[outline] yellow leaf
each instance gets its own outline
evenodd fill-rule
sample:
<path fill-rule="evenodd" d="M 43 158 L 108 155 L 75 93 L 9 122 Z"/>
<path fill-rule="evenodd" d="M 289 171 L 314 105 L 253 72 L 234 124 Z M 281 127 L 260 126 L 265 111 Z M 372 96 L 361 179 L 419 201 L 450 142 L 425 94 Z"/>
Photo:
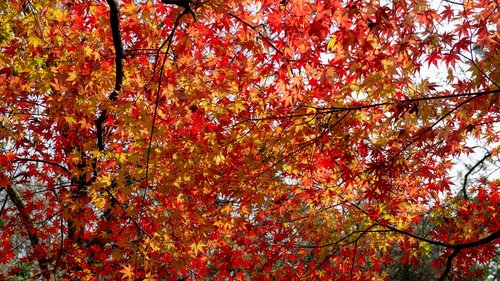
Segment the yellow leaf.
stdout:
<path fill-rule="evenodd" d="M 112 181 L 110 176 L 108 175 L 103 175 L 101 178 L 100 182 L 104 184 L 106 186 L 107 186 L 111 185 Z"/>
<path fill-rule="evenodd" d="M 196 255 L 199 253 L 204 253 L 203 248 L 207 246 L 207 245 L 202 242 L 198 242 L 197 244 L 196 242 L 192 244 L 191 243 L 190 247 L 195 256 Z"/>
<path fill-rule="evenodd" d="M 231 204 L 226 204 L 221 210 L 222 213 L 227 214 L 231 214 L 229 213 L 233 212 L 233 208 Z"/>
<path fill-rule="evenodd" d="M 123 274 L 122 278 L 126 278 L 130 279 L 134 277 L 133 268 L 129 265 L 124 265 L 122 270 L 119 272 Z"/>
<path fill-rule="evenodd" d="M 154 278 L 155 276 L 154 274 L 148 273 L 147 272 L 146 277 L 143 281 L 155 281 L 158 279 Z"/>
<path fill-rule="evenodd" d="M 238 112 L 241 111 L 246 110 L 246 108 L 244 104 L 242 104 L 244 103 L 240 101 L 236 101 L 234 104 L 235 109 L 237 109 L 234 111 Z"/>
<path fill-rule="evenodd" d="M 76 123 L 76 119 L 72 116 L 65 116 L 64 118 L 68 124 L 69 123 L 71 125 Z"/>
<path fill-rule="evenodd" d="M 93 195 L 92 202 L 94 203 L 95 207 L 99 209 L 103 209 L 105 207 L 106 203 L 106 199 L 101 196 L 100 196 L 97 194 L 96 193 L 94 197 Z"/>
<path fill-rule="evenodd" d="M 336 42 L 336 38 L 335 36 L 331 38 L 327 45 L 327 49 L 330 50 L 334 50 L 335 48 Z"/>
<path fill-rule="evenodd" d="M 185 201 L 184 196 L 181 192 L 180 195 L 179 193 L 176 199 L 177 199 L 177 202 L 181 203 Z"/>
<path fill-rule="evenodd" d="M 422 241 L 420 241 L 419 244 L 419 249 L 421 253 L 425 256 L 429 257 L 430 255 L 431 249 L 432 251 L 430 244 L 426 242 Z"/>
<path fill-rule="evenodd" d="M 224 162 L 225 158 L 223 155 L 216 155 L 214 158 L 214 160 L 216 164 L 217 165 L 218 165 Z"/>
<path fill-rule="evenodd" d="M 66 81 L 71 81 L 69 82 L 76 80 L 77 76 L 77 74 L 74 70 L 73 72 L 70 72 L 68 78 L 67 77 Z"/>
<path fill-rule="evenodd" d="M 85 46 L 83 49 L 85 56 L 88 57 L 92 55 L 93 53 L 92 47 L 91 49 L 89 46 Z M 71 81 L 70 79 L 69 81 Z M 76 79 L 76 76 L 75 77 Z"/>

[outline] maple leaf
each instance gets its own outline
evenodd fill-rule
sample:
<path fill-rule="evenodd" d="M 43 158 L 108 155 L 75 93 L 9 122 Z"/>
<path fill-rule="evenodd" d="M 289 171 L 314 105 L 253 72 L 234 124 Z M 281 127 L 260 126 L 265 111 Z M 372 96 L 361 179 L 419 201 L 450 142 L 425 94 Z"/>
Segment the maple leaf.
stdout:
<path fill-rule="evenodd" d="M 123 265 L 123 267 L 119 272 L 123 274 L 122 278 L 133 279 L 134 275 L 134 272 L 132 266 L 128 265 Z"/>
<path fill-rule="evenodd" d="M 441 53 L 440 51 L 436 50 L 429 55 L 426 59 L 427 61 L 429 66 L 433 64 L 437 66 L 439 60 L 442 58 Z"/>
<path fill-rule="evenodd" d="M 199 254 L 199 253 L 203 253 L 204 251 L 203 249 L 207 246 L 206 244 L 200 241 L 200 242 L 191 243 L 190 248 L 195 256 Z"/>

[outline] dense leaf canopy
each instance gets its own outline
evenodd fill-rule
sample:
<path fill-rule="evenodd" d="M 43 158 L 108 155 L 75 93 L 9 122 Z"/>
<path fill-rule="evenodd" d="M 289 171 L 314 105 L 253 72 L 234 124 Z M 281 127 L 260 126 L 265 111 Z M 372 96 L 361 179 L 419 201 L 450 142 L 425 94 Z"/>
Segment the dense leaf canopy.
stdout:
<path fill-rule="evenodd" d="M 1 278 L 75 280 L 291 280 L 387 280 L 401 278 L 403 270 L 417 269 L 428 263 L 427 279 L 469 280 L 482 274 L 481 268 L 497 255 L 500 247 L 500 201 L 498 168 L 500 68 L 499 2 L 488 0 L 289 0 L 277 1 L 223 0 L 103 1 L 73 0 L 12 0 L 0 2 L 0 270 Z M 469 157 L 468 166 L 459 164 Z"/>

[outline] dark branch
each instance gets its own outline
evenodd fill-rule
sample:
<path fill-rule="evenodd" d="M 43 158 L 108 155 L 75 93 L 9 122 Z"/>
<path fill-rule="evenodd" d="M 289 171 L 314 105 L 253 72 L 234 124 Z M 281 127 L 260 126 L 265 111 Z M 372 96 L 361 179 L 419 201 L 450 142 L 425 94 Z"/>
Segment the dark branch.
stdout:
<path fill-rule="evenodd" d="M 312 108 L 317 110 L 317 112 L 300 114 L 289 115 L 275 116 L 270 116 L 258 118 L 250 118 L 235 124 L 235 125 L 239 125 L 249 121 L 260 121 L 293 118 L 300 117 L 313 116 L 321 114 L 325 115 L 326 114 L 342 112 L 347 111 L 355 111 L 372 108 L 383 106 L 393 105 L 398 103 L 402 104 L 407 103 L 414 103 L 424 101 L 436 100 L 441 99 L 448 99 L 462 97 L 477 97 L 490 94 L 495 94 L 500 93 L 500 89 L 496 89 L 487 91 L 479 92 L 448 95 L 425 97 L 413 99 L 398 100 L 393 102 L 386 102 L 363 105 L 358 106 L 346 107 L 323 107 L 303 106 L 307 108 Z"/>
<path fill-rule="evenodd" d="M 460 251 L 460 249 L 454 249 L 452 253 L 448 256 L 445 269 L 438 280 L 441 281 L 443 281 L 448 275 L 450 271 L 451 271 L 453 258 L 457 256 Z"/>
<path fill-rule="evenodd" d="M 475 247 L 487 244 L 499 238 L 500 238 L 500 229 L 485 237 L 484 238 L 471 242 L 459 244 L 455 245 L 454 247 L 458 249 L 463 249 Z"/>
<path fill-rule="evenodd" d="M 476 247 L 487 244 L 495 240 L 500 238 L 500 229 L 481 239 L 475 241 L 464 243 L 450 244 L 439 241 L 433 240 L 428 239 L 417 235 L 410 232 L 406 231 L 393 227 L 389 225 L 382 225 L 378 220 L 374 220 L 374 222 L 387 229 L 405 236 L 407 236 L 420 241 L 426 242 L 433 245 L 438 246 L 444 247 L 449 249 L 453 249 L 452 253 L 447 259 L 446 267 L 439 280 L 444 280 L 448 274 L 451 270 L 453 258 L 457 256 L 460 251 L 464 249 Z M 369 214 L 358 206 L 352 203 L 347 200 L 341 195 L 337 194 L 344 202 L 353 207 L 357 209 L 369 217 Z"/>
<path fill-rule="evenodd" d="M 450 3 L 456 5 L 464 6 L 464 4 L 462 3 L 457 2 L 449 0 L 442 0 L 445 2 Z"/>
<path fill-rule="evenodd" d="M 439 280 L 444 280 L 448 274 L 451 270 L 453 258 L 457 256 L 460 251 L 464 249 L 476 247 L 487 244 L 496 240 L 500 238 L 500 229 L 481 239 L 475 241 L 464 243 L 450 244 L 439 241 L 433 240 L 428 239 L 417 235 L 407 231 L 402 230 L 386 224 L 382 224 L 376 219 L 373 221 L 382 227 L 383 227 L 389 230 L 414 239 L 432 244 L 432 245 L 444 247 L 449 249 L 453 249 L 452 253 L 447 259 L 447 263 L 444 271 L 441 276 Z M 367 212 L 355 204 L 352 203 L 345 199 L 341 194 L 337 194 L 342 200 L 342 201 L 355 208 L 366 215 L 369 216 Z"/>
<path fill-rule="evenodd" d="M 149 185 L 148 183 L 149 171 L 149 164 L 151 151 L 152 143 L 155 127 L 155 123 L 156 121 L 158 108 L 160 99 L 162 78 L 165 64 L 170 50 L 174 34 L 179 25 L 181 17 L 186 14 L 186 9 L 184 12 L 178 15 L 174 24 L 172 30 L 164 43 L 160 46 L 158 50 L 158 54 L 168 41 L 167 49 L 165 53 L 161 67 L 159 73 L 159 79 L 156 97 L 154 110 L 152 123 L 147 152 L 146 159 L 146 169 L 145 174 L 146 188 L 143 197 L 146 195 L 146 192 Z M 156 66 L 157 62 L 155 62 L 155 73 L 156 71 Z M 159 60 L 159 54 L 156 59 Z"/>
<path fill-rule="evenodd" d="M 121 38 L 118 3 L 116 0 L 106 0 L 110 8 L 110 24 L 112 32 L 113 43 L 115 50 L 115 85 L 113 90 L 110 96 L 109 95 L 109 100 L 116 101 L 118 97 L 118 94 L 121 90 L 124 78 L 123 61 L 125 57 L 125 53 L 123 48 L 123 44 Z M 97 146 L 100 151 L 104 151 L 104 131 L 103 127 L 104 123 L 108 116 L 108 112 L 105 108 L 95 122 L 96 130 L 97 142 Z"/>
<path fill-rule="evenodd" d="M 194 20 L 196 21 L 196 17 L 191 7 L 192 0 L 161 0 L 162 3 L 167 4 L 172 4 L 182 8 L 184 8 L 184 10 L 183 14 L 187 14 L 188 13 L 192 15 Z"/>
<path fill-rule="evenodd" d="M 127 218 L 131 220 L 136 227 L 139 233 L 143 233 L 150 238 L 153 238 L 147 231 L 143 229 L 135 219 L 130 216 L 125 208 L 110 191 L 107 188 L 106 193 L 109 197 L 110 196 L 112 202 L 115 204 L 119 205 L 120 207 L 124 212 Z"/>
<path fill-rule="evenodd" d="M 33 218 L 28 212 L 24 203 L 22 200 L 21 196 L 16 188 L 12 186 L 9 186 L 6 188 L 9 198 L 15 206 L 21 217 L 21 221 L 26 231 L 32 247 L 35 250 L 41 244 L 39 236 L 37 235 L 34 227 L 33 226 Z M 42 253 L 37 253 L 36 257 L 41 271 L 42 275 L 45 279 L 50 280 L 50 273 L 48 269 L 48 261 Z"/>
<path fill-rule="evenodd" d="M 467 193 L 466 186 L 467 188 L 468 178 L 473 171 L 480 165 L 489 158 L 492 154 L 493 153 L 489 152 L 481 159 L 471 168 L 468 171 L 465 175 L 464 178 L 463 189 L 462 187 L 463 194 L 465 199 L 469 199 Z"/>
<path fill-rule="evenodd" d="M 408 236 L 417 240 L 421 241 L 426 242 L 433 245 L 440 246 L 447 248 L 454 248 L 457 246 L 450 244 L 449 244 L 434 240 L 431 240 L 403 230 L 398 229 L 389 225 L 385 225 L 384 227 L 392 231 L 403 235 Z"/>
<path fill-rule="evenodd" d="M 51 165 L 57 167 L 61 169 L 66 173 L 70 175 L 71 173 L 67 168 L 58 163 L 53 162 L 40 159 L 36 159 L 26 158 L 16 157 L 16 161 L 23 162 L 34 162 L 46 164 Z"/>
<path fill-rule="evenodd" d="M 399 155 L 415 143 L 425 135 L 430 132 L 430 131 L 447 117 L 449 116 L 455 111 L 466 104 L 479 97 L 481 95 L 476 95 L 471 97 L 460 103 L 444 114 L 430 126 L 426 128 L 423 132 L 419 133 L 416 137 L 405 145 L 405 146 L 392 156 L 391 161 L 395 159 Z"/>
<path fill-rule="evenodd" d="M 441 99 L 446 99 L 462 97 L 470 97 L 468 96 L 476 97 L 491 94 L 495 94 L 500 93 L 500 89 L 493 89 L 495 90 L 490 90 L 479 92 L 465 93 L 449 95 L 436 96 L 426 97 L 411 99 L 398 100 L 394 102 L 386 102 L 371 104 L 352 107 L 329 107 L 315 108 L 319 110 L 329 111 L 333 111 L 356 110 L 366 109 L 370 108 L 383 106 L 390 105 L 397 103 L 413 103 L 423 101 L 427 101 Z"/>
<path fill-rule="evenodd" d="M 104 133 L 103 126 L 104 122 L 108 116 L 107 111 L 108 110 L 104 109 L 98 118 L 95 122 L 97 139 L 97 146 L 99 150 L 99 151 L 103 151 L 105 147 L 104 146 Z"/>
<path fill-rule="evenodd" d="M 110 97 L 110 100 L 116 101 L 118 93 L 121 89 L 124 77 L 123 63 L 123 59 L 125 58 L 121 36 L 120 28 L 119 13 L 118 2 L 115 0 L 106 0 L 110 8 L 110 26 L 111 24 L 113 42 L 115 50 L 116 77 L 115 86 L 114 90 Z"/>
<path fill-rule="evenodd" d="M 445 279 L 451 270 L 452 264 L 452 260 L 458 255 L 460 251 L 464 249 L 476 247 L 490 243 L 499 238 L 500 238 L 500 229 L 490 235 L 478 240 L 472 242 L 455 244 L 447 244 L 439 241 L 431 240 L 416 235 L 412 233 L 408 232 L 386 225 L 385 227 L 397 233 L 407 236 L 411 237 L 417 240 L 426 242 L 433 245 L 445 247 L 446 248 L 453 249 L 452 255 L 448 256 L 445 269 L 439 279 L 441 281 Z"/>
<path fill-rule="evenodd" d="M 258 31 L 256 27 L 248 23 L 242 19 L 238 16 L 234 14 L 230 13 L 228 13 L 228 15 L 236 19 L 254 31 L 268 44 L 273 49 L 288 62 L 290 62 L 290 59 L 279 49 L 265 36 L 259 31 Z"/>

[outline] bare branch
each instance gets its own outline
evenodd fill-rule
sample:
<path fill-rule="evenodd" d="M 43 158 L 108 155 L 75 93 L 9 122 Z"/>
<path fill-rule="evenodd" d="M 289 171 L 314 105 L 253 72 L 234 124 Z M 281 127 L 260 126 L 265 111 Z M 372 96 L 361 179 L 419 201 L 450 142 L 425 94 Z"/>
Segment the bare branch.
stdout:
<path fill-rule="evenodd" d="M 481 159 L 471 168 L 468 171 L 465 175 L 464 178 L 463 189 L 462 187 L 463 194 L 465 199 L 469 199 L 467 193 L 466 186 L 467 188 L 468 178 L 473 171 L 480 165 L 489 158 L 492 154 L 493 153 L 489 152 Z"/>

